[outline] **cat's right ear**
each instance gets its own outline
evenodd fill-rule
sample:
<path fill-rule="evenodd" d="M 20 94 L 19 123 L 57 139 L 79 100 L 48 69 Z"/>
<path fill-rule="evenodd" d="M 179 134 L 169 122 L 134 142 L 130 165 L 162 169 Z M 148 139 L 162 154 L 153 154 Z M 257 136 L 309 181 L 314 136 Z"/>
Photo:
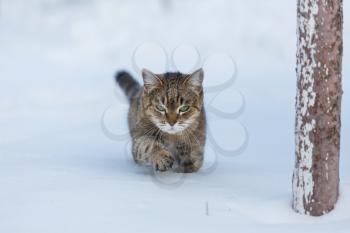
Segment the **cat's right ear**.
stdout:
<path fill-rule="evenodd" d="M 160 87 L 162 84 L 162 80 L 155 74 L 148 70 L 144 68 L 143 70 L 142 68 L 142 75 L 144 83 L 144 87 L 147 92 L 149 92 L 156 88 Z"/>

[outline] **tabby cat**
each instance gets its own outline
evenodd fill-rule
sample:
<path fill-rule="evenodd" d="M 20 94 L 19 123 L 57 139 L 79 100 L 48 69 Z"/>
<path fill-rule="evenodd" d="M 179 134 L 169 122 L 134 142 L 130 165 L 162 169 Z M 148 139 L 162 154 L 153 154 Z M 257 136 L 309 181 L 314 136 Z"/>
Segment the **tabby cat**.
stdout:
<path fill-rule="evenodd" d="M 204 73 L 202 69 L 197 70 L 191 74 L 184 74 L 177 72 L 169 72 L 162 74 L 155 74 L 146 69 L 142 69 L 142 74 L 144 85 L 142 86 L 125 71 L 118 72 L 116 76 L 116 80 L 126 95 L 130 103 L 130 107 L 128 115 L 128 123 L 130 132 L 132 139 L 132 152 L 134 160 L 137 164 L 144 165 L 152 165 L 156 171 L 165 171 L 171 169 L 177 172 L 189 173 L 198 171 L 201 167 L 203 163 L 203 157 L 206 134 L 206 120 L 203 102 L 203 89 L 202 85 Z"/>

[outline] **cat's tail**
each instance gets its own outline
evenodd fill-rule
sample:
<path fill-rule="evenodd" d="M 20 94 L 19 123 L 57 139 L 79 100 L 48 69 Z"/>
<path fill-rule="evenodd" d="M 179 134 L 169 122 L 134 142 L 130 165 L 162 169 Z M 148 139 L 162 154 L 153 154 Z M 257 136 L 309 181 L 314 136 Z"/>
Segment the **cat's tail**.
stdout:
<path fill-rule="evenodd" d="M 120 71 L 115 75 L 115 79 L 116 81 L 124 92 L 129 102 L 134 98 L 140 89 L 140 85 L 128 72 L 124 71 Z"/>

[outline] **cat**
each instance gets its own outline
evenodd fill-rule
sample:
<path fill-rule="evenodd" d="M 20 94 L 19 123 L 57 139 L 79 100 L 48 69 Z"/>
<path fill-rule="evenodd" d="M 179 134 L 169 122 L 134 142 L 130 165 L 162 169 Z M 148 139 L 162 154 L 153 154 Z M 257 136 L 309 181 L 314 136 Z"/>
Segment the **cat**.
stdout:
<path fill-rule="evenodd" d="M 163 171 L 172 170 L 176 172 L 187 173 L 197 172 L 202 167 L 204 156 L 204 149 L 206 138 L 206 119 L 203 101 L 203 84 L 204 73 L 203 69 L 199 69 L 190 74 L 183 74 L 179 72 L 169 72 L 162 74 L 155 74 L 146 69 L 142 70 L 143 85 L 141 85 L 128 73 L 124 71 L 119 71 L 115 77 L 116 81 L 124 92 L 130 104 L 128 116 L 128 122 L 129 130 L 132 140 L 132 153 L 135 162 L 140 165 L 151 165 L 157 171 Z"/>

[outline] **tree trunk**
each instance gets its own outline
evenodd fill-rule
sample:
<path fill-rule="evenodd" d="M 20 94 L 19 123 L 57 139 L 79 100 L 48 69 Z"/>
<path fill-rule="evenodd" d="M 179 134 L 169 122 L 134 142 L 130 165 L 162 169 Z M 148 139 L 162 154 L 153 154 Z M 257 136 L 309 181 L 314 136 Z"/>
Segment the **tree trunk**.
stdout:
<path fill-rule="evenodd" d="M 341 98 L 342 94 L 341 79 L 342 57 L 342 25 L 343 21 L 342 0 L 298 0 L 297 19 L 297 33 L 298 37 L 297 46 L 297 77 L 296 120 L 295 128 L 296 158 L 293 180 L 293 207 L 296 212 L 315 216 L 319 216 L 332 210 L 338 198 L 339 188 L 339 163 L 341 114 Z"/>

